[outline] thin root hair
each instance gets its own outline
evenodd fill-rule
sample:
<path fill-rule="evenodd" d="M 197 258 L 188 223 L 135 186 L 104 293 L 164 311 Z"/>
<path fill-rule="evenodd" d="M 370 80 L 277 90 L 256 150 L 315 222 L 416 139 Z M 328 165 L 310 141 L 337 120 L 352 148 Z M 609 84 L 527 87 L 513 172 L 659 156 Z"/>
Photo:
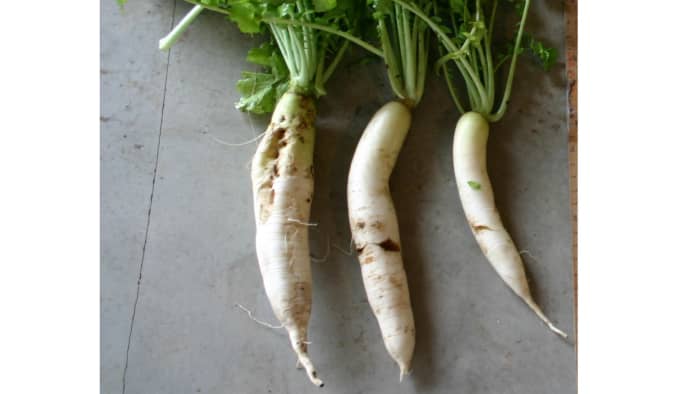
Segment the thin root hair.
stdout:
<path fill-rule="evenodd" d="M 348 256 L 353 256 L 352 247 L 353 241 L 351 238 L 348 246 L 348 250 L 346 250 L 342 248 L 334 243 L 331 244 L 334 248 L 338 250 L 344 254 Z"/>
<path fill-rule="evenodd" d="M 299 224 L 306 226 L 318 226 L 318 223 L 306 222 L 304 222 L 300 220 L 292 218 L 291 218 L 286 219 L 290 222 L 296 223 Z"/>
<path fill-rule="evenodd" d="M 253 314 L 251 311 L 240 304 L 237 303 L 236 306 L 247 313 L 250 319 L 259 324 L 272 329 L 279 329 L 284 327 L 285 326 L 281 325 L 276 326 L 266 322 L 260 320 L 253 316 Z"/>
<path fill-rule="evenodd" d="M 330 253 L 330 241 L 328 236 L 326 236 L 326 250 L 324 256 L 321 258 L 317 258 L 313 257 L 313 254 L 311 257 L 311 261 L 317 263 L 325 263 Z"/>
<path fill-rule="evenodd" d="M 212 140 L 220 144 L 228 146 L 238 147 L 248 145 L 253 143 L 257 141 L 265 135 L 265 132 L 264 132 L 251 139 L 243 142 L 241 143 L 232 143 L 224 141 L 212 135 L 207 134 Z"/>

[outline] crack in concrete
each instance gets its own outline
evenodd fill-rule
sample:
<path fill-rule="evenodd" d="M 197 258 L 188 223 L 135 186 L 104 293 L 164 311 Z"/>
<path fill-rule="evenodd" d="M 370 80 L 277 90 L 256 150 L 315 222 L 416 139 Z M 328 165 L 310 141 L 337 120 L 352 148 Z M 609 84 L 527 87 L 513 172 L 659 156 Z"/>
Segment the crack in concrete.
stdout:
<path fill-rule="evenodd" d="M 131 342 L 135 318 L 136 310 L 139 298 L 141 282 L 150 225 L 151 214 L 158 166 L 165 106 L 171 50 L 168 50 L 162 99 L 161 114 L 156 150 L 156 154 L 152 180 L 152 184 L 147 215 L 144 241 L 142 249 L 142 253 L 139 270 L 136 295 L 132 310 L 132 315 L 127 343 L 125 363 L 122 379 L 122 394 L 126 393 L 126 380 Z M 176 8 L 176 0 L 173 0 L 173 9 L 171 19 L 170 31 L 174 27 Z"/>

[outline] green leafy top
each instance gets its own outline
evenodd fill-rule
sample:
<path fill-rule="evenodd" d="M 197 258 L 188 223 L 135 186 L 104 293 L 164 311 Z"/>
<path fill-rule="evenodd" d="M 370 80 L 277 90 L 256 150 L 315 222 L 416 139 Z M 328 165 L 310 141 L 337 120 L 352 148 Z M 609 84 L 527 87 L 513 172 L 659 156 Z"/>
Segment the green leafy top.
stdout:
<path fill-rule="evenodd" d="M 242 97 L 236 105 L 239 109 L 256 113 L 266 113 L 272 111 L 278 98 L 287 90 L 317 97 L 325 94 L 324 86 L 337 66 L 348 45 L 343 38 L 324 30 L 334 30 L 352 31 L 363 10 L 359 2 L 350 0 L 186 0 L 198 7 L 227 15 L 230 20 L 236 24 L 241 32 L 255 34 L 268 34 L 269 40 L 248 53 L 247 60 L 262 67 L 260 71 L 243 73 L 237 85 Z"/>
<path fill-rule="evenodd" d="M 492 37 L 498 6 L 498 0 L 449 0 L 433 1 L 434 7 L 432 13 L 427 13 L 407 0 L 392 0 L 425 21 L 438 37 L 442 54 L 435 66 L 443 72 L 451 95 L 460 112 L 466 112 L 455 92 L 452 73 L 447 69 L 447 64 L 452 63 L 466 85 L 470 109 L 481 114 L 488 120 L 492 122 L 500 120 L 504 115 L 510 96 L 517 58 L 526 48 L 538 58 L 546 70 L 556 61 L 556 51 L 545 46 L 531 36 L 523 33 L 530 2 L 530 0 L 509 0 L 521 18 L 517 24 L 515 37 L 506 48 L 506 53 L 497 57 L 498 62 L 494 64 Z M 510 60 L 505 86 L 498 106 L 496 106 L 496 88 L 495 75 L 500 66 Z M 490 3 L 489 15 L 486 11 L 485 3 Z"/>

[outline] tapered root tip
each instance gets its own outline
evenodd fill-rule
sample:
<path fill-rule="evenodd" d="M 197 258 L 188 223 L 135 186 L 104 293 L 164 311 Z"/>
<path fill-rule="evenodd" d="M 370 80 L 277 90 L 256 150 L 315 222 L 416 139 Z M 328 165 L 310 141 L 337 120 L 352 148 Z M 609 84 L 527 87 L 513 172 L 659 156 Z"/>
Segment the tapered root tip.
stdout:
<path fill-rule="evenodd" d="M 536 314 L 548 327 L 552 331 L 560 336 L 565 339 L 569 336 L 564 332 L 556 327 L 544 314 L 537 304 L 530 300 L 525 300 L 528 305 Z"/>
<path fill-rule="evenodd" d="M 559 329 L 550 322 L 549 324 L 548 322 L 548 327 L 554 332 L 564 338 L 568 338 L 568 336 L 566 333 Z"/>
<path fill-rule="evenodd" d="M 411 371 L 406 367 L 402 365 L 400 365 L 400 374 L 399 381 L 402 382 L 404 377 L 404 376 L 409 375 Z"/>
<path fill-rule="evenodd" d="M 301 365 L 306 371 L 308 377 L 313 384 L 319 387 L 323 387 L 324 383 L 317 377 L 317 373 L 311 362 L 309 358 L 306 354 L 299 354 L 299 359 L 298 357 L 297 365 L 301 364 Z"/>
<path fill-rule="evenodd" d="M 307 368 L 306 371 L 309 378 L 311 382 L 315 385 L 319 387 L 324 387 L 324 385 L 323 381 L 318 378 L 317 375 L 316 371 L 315 371 L 312 366 L 311 369 Z"/>

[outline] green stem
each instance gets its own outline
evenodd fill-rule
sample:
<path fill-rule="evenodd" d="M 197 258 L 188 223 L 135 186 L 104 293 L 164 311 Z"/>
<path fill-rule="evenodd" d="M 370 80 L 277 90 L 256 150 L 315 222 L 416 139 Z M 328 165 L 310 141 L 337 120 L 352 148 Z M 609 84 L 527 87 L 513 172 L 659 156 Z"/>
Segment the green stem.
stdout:
<path fill-rule="evenodd" d="M 499 0 L 493 0 L 493 6 L 489 22 L 489 25 L 486 37 L 486 47 L 487 69 L 488 81 L 487 85 L 491 88 L 487 88 L 488 106 L 489 108 L 493 108 L 494 103 L 495 99 L 495 70 L 493 64 L 491 49 L 493 27 L 498 1 Z"/>
<path fill-rule="evenodd" d="M 492 122 L 496 122 L 502 118 L 507 107 L 511 92 L 512 84 L 519 50 L 530 3 L 530 0 L 525 0 L 525 2 L 514 49 L 504 92 L 499 108 L 494 114 L 487 116 L 487 119 Z"/>
<path fill-rule="evenodd" d="M 388 75 L 392 89 L 399 98 L 406 98 L 406 93 L 403 87 L 403 82 L 401 77 L 401 73 L 398 66 L 395 51 L 388 34 L 387 27 L 384 19 L 383 18 L 378 21 L 379 27 L 379 34 L 381 43 L 383 50 L 383 57 L 388 69 Z"/>
<path fill-rule="evenodd" d="M 418 69 L 417 81 L 418 85 L 415 100 L 416 104 L 421 100 L 424 90 L 426 76 L 427 72 L 428 52 L 426 32 L 428 30 L 422 27 L 422 31 L 418 32 L 418 62 L 419 60 Z M 419 21 L 416 17 L 414 21 L 417 25 Z"/>
<path fill-rule="evenodd" d="M 290 38 L 291 46 L 291 52 L 293 52 L 295 56 L 297 64 L 297 69 L 299 73 L 298 78 L 300 81 L 297 82 L 306 87 L 308 83 L 308 75 L 309 65 L 306 58 L 303 49 L 303 43 L 299 38 L 296 32 L 292 26 L 287 26 L 287 31 Z"/>
<path fill-rule="evenodd" d="M 204 9 L 204 7 L 200 5 L 195 5 L 187 14 L 174 28 L 170 33 L 159 41 L 159 50 L 168 50 L 179 38 L 189 26 L 193 23 L 196 18 Z"/>
<path fill-rule="evenodd" d="M 325 82 L 324 75 L 324 60 L 326 55 L 326 51 L 328 43 L 328 39 L 327 37 L 321 41 L 321 48 L 317 51 L 320 57 L 317 63 L 316 67 L 314 84 L 317 95 L 322 95 L 321 93 L 326 94 L 323 86 Z"/>
<path fill-rule="evenodd" d="M 448 87 L 448 89 L 453 101 L 455 104 L 457 108 L 460 113 L 465 113 L 465 111 L 461 104 L 454 88 L 452 84 L 451 78 L 447 69 L 447 65 L 443 65 L 442 68 L 443 68 L 443 72 L 445 76 L 445 80 Z"/>
<path fill-rule="evenodd" d="M 403 84 L 404 88 L 407 86 L 405 78 L 406 76 L 406 66 L 407 52 L 403 18 L 404 15 L 400 6 L 395 4 L 394 6 L 395 10 L 394 11 L 396 32 L 395 36 L 399 49 L 399 56 L 395 59 L 397 59 L 397 64 L 400 64 L 401 68 L 401 72 L 403 76 Z"/>
<path fill-rule="evenodd" d="M 308 66 L 312 66 L 316 61 L 317 58 L 315 37 L 317 36 L 313 32 L 313 30 L 305 26 L 302 26 L 302 33 L 304 47 L 303 47 L 305 55 L 307 60 Z M 309 9 L 310 4 L 305 4 L 301 1 L 297 1 L 297 7 L 299 12 L 301 12 L 305 9 Z M 303 16 L 308 22 L 310 17 L 308 13 L 304 13 Z M 319 58 L 323 60 L 323 57 Z M 313 69 L 317 68 L 313 66 Z"/>
<path fill-rule="evenodd" d="M 406 41 L 406 60 L 404 58 L 406 74 L 404 78 L 406 82 L 408 92 L 411 99 L 415 100 L 416 92 L 416 50 L 417 52 L 415 32 L 416 34 L 416 24 L 414 23 L 412 28 L 410 21 L 410 13 L 406 10 L 402 9 L 404 25 L 404 37 Z"/>
<path fill-rule="evenodd" d="M 324 84 L 331 76 L 334 71 L 337 67 L 339 63 L 345 52 L 349 46 L 349 41 L 344 41 L 341 47 L 336 54 L 331 63 L 327 67 L 322 79 Z"/>
<path fill-rule="evenodd" d="M 493 0 L 493 3 L 492 10 L 489 22 L 489 25 L 486 38 L 487 44 L 487 50 L 489 46 L 490 47 L 492 40 L 492 35 L 495 16 L 498 2 L 498 0 Z"/>
<path fill-rule="evenodd" d="M 361 47 L 379 57 L 383 57 L 382 51 L 370 44 L 346 32 L 333 28 L 309 22 L 288 20 L 280 18 L 263 18 L 262 21 L 270 25 L 274 24 L 283 25 L 304 26 L 337 35 Z"/>
<path fill-rule="evenodd" d="M 297 63 L 292 52 L 289 48 L 290 44 L 287 40 L 286 35 L 286 30 L 285 30 L 271 24 L 270 29 L 274 36 L 284 60 L 290 73 L 290 78 L 297 78 L 298 76 Z"/>

